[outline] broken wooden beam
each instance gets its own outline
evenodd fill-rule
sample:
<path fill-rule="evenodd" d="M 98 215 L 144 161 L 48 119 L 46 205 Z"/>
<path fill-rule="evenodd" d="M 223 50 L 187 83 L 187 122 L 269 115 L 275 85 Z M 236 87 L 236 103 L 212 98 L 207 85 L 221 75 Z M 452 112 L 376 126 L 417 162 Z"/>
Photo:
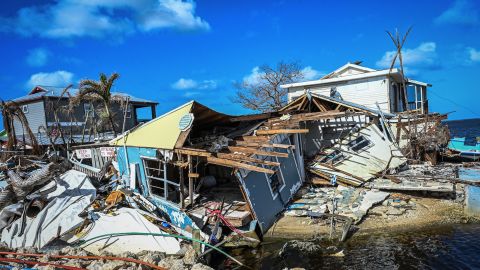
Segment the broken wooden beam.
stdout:
<path fill-rule="evenodd" d="M 247 121 L 262 120 L 270 118 L 272 115 L 272 113 L 262 113 L 262 114 L 244 115 L 231 118 L 230 121 L 234 122 Z"/>
<path fill-rule="evenodd" d="M 185 148 L 181 148 L 179 149 L 175 149 L 175 151 L 177 154 L 181 154 L 195 156 L 200 156 L 207 157 L 211 156 L 211 153 L 204 151 L 206 150 L 199 149 Z"/>
<path fill-rule="evenodd" d="M 207 157 L 207 162 L 211 164 L 215 164 L 217 165 L 229 167 L 242 169 L 264 173 L 272 174 L 276 173 L 272 170 L 268 169 L 251 165 L 244 163 L 236 161 L 224 159 L 213 157 Z"/>
<path fill-rule="evenodd" d="M 276 152 L 270 151 L 266 151 L 260 150 L 253 148 L 243 147 L 229 146 L 228 149 L 232 152 L 237 152 L 253 154 L 264 156 L 271 156 L 287 158 L 290 155 L 287 153 Z"/>
<path fill-rule="evenodd" d="M 290 148 L 295 149 L 295 145 L 277 144 L 263 143 L 255 142 L 239 141 L 235 141 L 235 146 L 254 147 L 269 147 L 286 149 Z"/>
<path fill-rule="evenodd" d="M 278 162 L 268 161 L 251 157 L 245 155 L 237 154 L 221 153 L 217 153 L 217 157 L 236 161 L 241 161 L 254 163 L 267 165 L 270 166 L 280 166 L 280 163 Z"/>
<path fill-rule="evenodd" d="M 291 134 L 304 133 L 308 133 L 309 131 L 309 129 L 272 129 L 270 130 L 257 130 L 256 133 L 258 135 L 267 135 L 284 134 Z"/>
<path fill-rule="evenodd" d="M 267 136 L 244 136 L 241 138 L 245 141 L 250 142 L 267 142 L 269 141 L 269 137 Z"/>

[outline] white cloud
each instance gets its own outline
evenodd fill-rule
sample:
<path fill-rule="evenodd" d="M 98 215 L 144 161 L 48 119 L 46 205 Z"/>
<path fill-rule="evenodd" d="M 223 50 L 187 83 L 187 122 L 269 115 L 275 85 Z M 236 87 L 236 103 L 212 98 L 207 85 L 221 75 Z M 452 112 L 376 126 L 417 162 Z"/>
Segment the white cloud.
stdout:
<path fill-rule="evenodd" d="M 250 74 L 246 75 L 243 79 L 243 82 L 246 83 L 253 85 L 257 84 L 261 81 L 262 72 L 260 72 L 260 68 L 257 66 L 252 69 Z M 308 66 L 304 68 L 300 71 L 303 73 L 304 77 L 302 80 L 306 81 L 310 80 L 314 80 L 318 79 L 324 75 L 326 74 L 317 70 L 316 70 L 310 66 Z"/>
<path fill-rule="evenodd" d="M 37 48 L 30 51 L 29 52 L 26 59 L 27 64 L 33 67 L 39 67 L 44 66 L 47 62 L 50 54 L 48 50 L 41 48 Z"/>
<path fill-rule="evenodd" d="M 472 62 L 480 62 L 480 51 L 475 49 L 475 48 L 470 47 L 468 48 L 467 49 L 468 54 L 469 58 L 469 61 Z"/>
<path fill-rule="evenodd" d="M 435 19 L 435 23 L 440 24 L 454 24 L 468 26 L 473 26 L 478 25 L 480 21 L 478 12 L 471 1 L 467 0 L 456 0 L 451 7 L 443 12 L 440 16 Z"/>
<path fill-rule="evenodd" d="M 71 83 L 73 79 L 74 74 L 70 72 L 62 70 L 61 70 L 49 73 L 42 72 L 31 75 L 30 78 L 26 84 L 29 87 L 33 87 L 38 85 L 49 86 L 64 87 Z"/>
<path fill-rule="evenodd" d="M 96 1 L 90 0 L 60 0 L 52 4 L 32 6 L 20 9 L 14 18 L 0 18 L 3 24 L 2 31 L 11 31 L 27 36 L 33 35 L 47 38 L 104 37 L 120 36 L 139 31 L 145 32 L 168 28 L 182 30 L 210 30 L 209 24 L 201 18 L 195 15 L 195 3 L 191 1 L 184 2 L 180 0 L 145 0 L 141 1 L 131 0 L 100 0 Z"/>
<path fill-rule="evenodd" d="M 308 66 L 302 69 L 302 73 L 304 74 L 304 80 L 316 80 L 320 78 L 326 74 L 324 73 L 314 69 L 310 66 Z"/>
<path fill-rule="evenodd" d="M 243 78 L 243 82 L 248 84 L 255 85 L 253 84 L 258 84 L 261 78 L 262 73 L 258 71 L 261 69 L 257 66 L 252 69 L 251 73 Z"/>
<path fill-rule="evenodd" d="M 436 42 L 423 42 L 418 47 L 411 49 L 405 48 L 407 49 L 402 50 L 402 54 L 403 64 L 406 69 L 410 70 L 410 74 L 417 72 L 411 68 L 435 69 L 440 66 L 438 62 L 436 50 Z M 380 60 L 376 62 L 376 65 L 381 68 L 389 68 L 394 57 L 397 51 L 387 51 Z M 399 61 L 397 58 L 396 65 L 398 65 Z"/>
<path fill-rule="evenodd" d="M 181 90 L 192 89 L 213 89 L 217 88 L 217 82 L 214 80 L 204 80 L 199 82 L 195 80 L 191 79 L 180 78 L 179 80 L 172 84 L 171 85 L 172 88 Z"/>

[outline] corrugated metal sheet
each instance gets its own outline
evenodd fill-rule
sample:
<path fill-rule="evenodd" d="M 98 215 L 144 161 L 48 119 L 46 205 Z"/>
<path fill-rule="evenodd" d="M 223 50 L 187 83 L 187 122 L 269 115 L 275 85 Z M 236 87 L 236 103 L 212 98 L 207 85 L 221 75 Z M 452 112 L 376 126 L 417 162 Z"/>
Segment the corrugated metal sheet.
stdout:
<path fill-rule="evenodd" d="M 194 103 L 193 100 L 169 112 L 150 121 L 129 133 L 121 136 L 109 142 L 113 145 L 122 146 L 124 143 L 124 136 L 126 136 L 125 143 L 127 146 L 144 147 L 173 150 L 181 132 L 179 126 L 180 118 L 190 112 Z"/>
<path fill-rule="evenodd" d="M 35 102 L 27 104 L 28 112 L 24 113 L 27 119 L 29 126 L 33 133 L 39 132 L 39 127 L 41 126 L 46 127 L 46 121 L 44 108 L 43 101 L 38 101 L 40 102 Z M 18 118 L 15 118 L 14 120 L 15 136 L 21 136 L 25 133 L 26 135 L 27 133 L 23 128 Z"/>

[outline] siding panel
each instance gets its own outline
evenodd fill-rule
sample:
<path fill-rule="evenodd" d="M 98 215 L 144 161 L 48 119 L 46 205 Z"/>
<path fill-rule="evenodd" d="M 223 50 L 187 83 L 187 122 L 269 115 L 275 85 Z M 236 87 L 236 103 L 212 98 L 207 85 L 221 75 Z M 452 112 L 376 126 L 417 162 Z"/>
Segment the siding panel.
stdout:
<path fill-rule="evenodd" d="M 39 127 L 41 126 L 46 127 L 46 122 L 44 108 L 43 101 L 38 101 L 40 102 L 36 102 L 28 104 L 27 103 L 28 108 L 28 112 L 24 114 L 29 124 L 30 128 L 34 134 L 38 133 L 39 131 Z M 20 119 L 15 118 L 14 121 L 14 125 L 16 136 L 21 136 L 25 133 L 26 135 L 26 131 L 24 131 L 22 125 L 19 120 Z"/>

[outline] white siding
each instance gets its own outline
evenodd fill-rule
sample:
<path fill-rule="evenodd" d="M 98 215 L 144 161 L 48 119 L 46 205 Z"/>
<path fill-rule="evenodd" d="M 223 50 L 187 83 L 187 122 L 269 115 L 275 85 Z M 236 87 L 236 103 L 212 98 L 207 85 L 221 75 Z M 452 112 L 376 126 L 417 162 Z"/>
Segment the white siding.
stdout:
<path fill-rule="evenodd" d="M 344 100 L 356 103 L 373 109 L 377 109 L 376 102 L 378 102 L 382 110 L 386 112 L 390 112 L 388 82 L 387 77 L 374 77 L 376 78 L 362 79 L 349 81 L 326 85 L 294 87 L 289 89 L 288 98 L 290 102 L 295 97 L 302 95 L 305 91 L 305 89 L 309 89 L 313 93 L 329 96 L 331 87 L 336 87 L 337 92 L 341 95 Z"/>
<path fill-rule="evenodd" d="M 34 134 L 38 133 L 38 130 L 40 126 L 42 126 L 46 127 L 46 122 L 44 108 L 43 101 L 38 101 L 40 102 L 36 102 L 28 104 L 28 111 L 25 115 L 29 124 L 31 130 Z M 14 124 L 15 132 L 17 136 L 21 136 L 24 133 L 22 125 L 19 120 L 15 117 Z"/>

